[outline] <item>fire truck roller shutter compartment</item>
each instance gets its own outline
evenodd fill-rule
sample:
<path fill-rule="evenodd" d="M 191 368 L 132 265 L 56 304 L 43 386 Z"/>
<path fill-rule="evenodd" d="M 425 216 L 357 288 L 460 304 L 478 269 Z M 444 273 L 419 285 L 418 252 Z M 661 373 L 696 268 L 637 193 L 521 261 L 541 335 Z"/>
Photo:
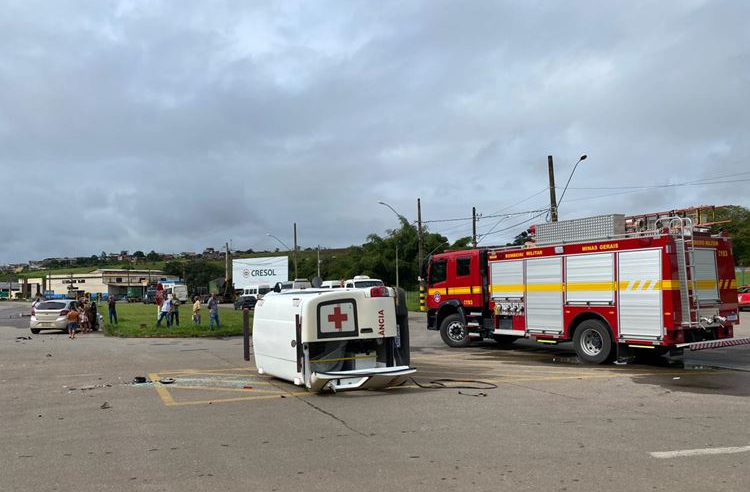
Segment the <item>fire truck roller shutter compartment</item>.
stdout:
<path fill-rule="evenodd" d="M 570 305 L 612 305 L 614 301 L 614 253 L 597 253 L 572 256 L 566 257 L 566 302 Z"/>
<path fill-rule="evenodd" d="M 557 257 L 526 260 L 527 290 L 526 315 L 527 325 L 527 331 L 532 332 L 561 333 L 563 329 L 563 310 L 562 303 L 563 299 L 562 284 L 562 258 Z"/>
<path fill-rule="evenodd" d="M 491 263 L 491 293 L 492 299 L 496 301 L 505 300 L 516 300 L 523 297 L 525 289 L 523 279 L 523 260 L 516 260 L 512 261 L 495 262 Z"/>
<path fill-rule="evenodd" d="M 629 337 L 655 339 L 663 335 L 663 320 L 661 276 L 661 260 L 662 250 L 658 249 L 618 252 L 619 272 L 618 292 L 619 302 L 619 332 L 621 337 Z"/>
<path fill-rule="evenodd" d="M 718 286 L 718 281 L 716 257 L 716 253 L 714 249 L 695 248 L 694 252 L 696 283 L 696 296 L 701 305 L 710 304 L 719 304 L 720 300 Z"/>

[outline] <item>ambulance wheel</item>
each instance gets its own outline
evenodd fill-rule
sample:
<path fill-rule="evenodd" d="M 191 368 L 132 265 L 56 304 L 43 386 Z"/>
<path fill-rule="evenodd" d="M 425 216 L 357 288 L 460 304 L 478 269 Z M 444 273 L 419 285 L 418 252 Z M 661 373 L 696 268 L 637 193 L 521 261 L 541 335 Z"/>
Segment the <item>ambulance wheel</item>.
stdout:
<path fill-rule="evenodd" d="M 453 314 L 446 317 L 443 321 L 440 328 L 440 333 L 443 340 L 449 347 L 464 347 L 468 346 L 470 342 L 469 331 L 459 314 Z"/>
<path fill-rule="evenodd" d="M 575 350 L 579 358 L 587 363 L 600 364 L 608 361 L 613 353 L 613 343 L 611 335 L 607 327 L 600 320 L 590 319 L 582 322 L 575 331 L 573 342 Z"/>

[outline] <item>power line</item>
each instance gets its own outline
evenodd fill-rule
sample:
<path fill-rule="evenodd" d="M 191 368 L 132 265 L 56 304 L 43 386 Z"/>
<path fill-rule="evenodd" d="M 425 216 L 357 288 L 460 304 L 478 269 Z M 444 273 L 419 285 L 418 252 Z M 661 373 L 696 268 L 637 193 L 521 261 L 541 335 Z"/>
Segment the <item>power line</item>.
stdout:
<path fill-rule="evenodd" d="M 723 181 L 716 181 L 716 180 L 730 177 L 748 175 L 750 172 L 744 172 L 746 173 L 741 173 L 719 176 L 698 180 L 679 183 L 664 184 L 658 185 L 626 186 L 609 186 L 587 187 L 571 187 L 570 190 L 603 190 L 607 189 L 616 190 L 624 190 L 629 189 L 634 190 L 677 187 L 688 186 L 699 186 L 717 184 L 723 184 L 750 181 L 750 179 Z"/>
<path fill-rule="evenodd" d="M 544 211 L 536 215 L 525 220 L 504 228 L 497 231 L 491 231 L 482 235 L 480 239 L 478 239 L 477 244 L 483 240 L 488 236 L 498 234 L 505 231 L 509 230 L 529 222 L 548 213 L 548 210 L 544 210 Z"/>
<path fill-rule="evenodd" d="M 546 193 L 549 189 L 549 187 L 546 187 L 531 195 L 526 198 L 515 203 L 509 206 L 495 212 L 492 213 L 494 214 L 499 214 L 499 213 L 512 208 L 533 198 L 543 193 Z"/>

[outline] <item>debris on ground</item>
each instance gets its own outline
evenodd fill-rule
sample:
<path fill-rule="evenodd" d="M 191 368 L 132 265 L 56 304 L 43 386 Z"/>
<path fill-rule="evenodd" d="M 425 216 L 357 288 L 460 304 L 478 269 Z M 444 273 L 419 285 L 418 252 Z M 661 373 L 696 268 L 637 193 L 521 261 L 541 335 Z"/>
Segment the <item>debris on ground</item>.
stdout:
<path fill-rule="evenodd" d="M 159 380 L 160 383 L 165 384 L 173 384 L 175 381 L 175 379 L 171 378 L 163 378 Z"/>
<path fill-rule="evenodd" d="M 141 384 L 145 383 L 150 382 L 146 377 L 142 376 L 136 376 L 135 378 L 134 376 L 132 383 L 135 384 Z"/>
<path fill-rule="evenodd" d="M 20 337 L 16 337 L 16 341 L 28 340 L 32 340 L 32 337 L 30 336 L 18 336 Z"/>
<path fill-rule="evenodd" d="M 458 393 L 460 395 L 476 397 L 486 397 L 488 396 L 487 393 L 481 392 L 475 393 L 470 393 L 464 392 L 459 390 Z"/>
<path fill-rule="evenodd" d="M 102 409 L 110 409 L 111 407 L 107 401 L 106 401 L 99 407 Z"/>

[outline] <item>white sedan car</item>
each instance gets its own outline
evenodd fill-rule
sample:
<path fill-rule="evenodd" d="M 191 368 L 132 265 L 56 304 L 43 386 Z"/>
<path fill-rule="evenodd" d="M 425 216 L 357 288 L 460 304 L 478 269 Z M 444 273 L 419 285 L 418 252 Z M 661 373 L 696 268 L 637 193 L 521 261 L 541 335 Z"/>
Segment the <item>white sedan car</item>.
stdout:
<path fill-rule="evenodd" d="M 79 303 L 75 300 L 69 299 L 62 299 L 58 300 L 49 300 L 38 303 L 32 310 L 30 321 L 30 329 L 33 334 L 37 334 L 42 330 L 67 330 L 67 316 L 71 309 L 77 309 Z"/>

